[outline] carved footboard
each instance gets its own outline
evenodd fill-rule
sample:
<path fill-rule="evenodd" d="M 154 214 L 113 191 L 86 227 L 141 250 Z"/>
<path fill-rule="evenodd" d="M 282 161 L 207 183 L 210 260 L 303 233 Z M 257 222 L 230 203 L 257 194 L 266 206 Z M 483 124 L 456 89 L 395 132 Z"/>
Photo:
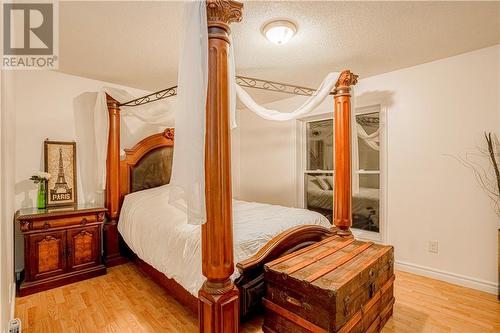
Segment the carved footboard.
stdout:
<path fill-rule="evenodd" d="M 327 238 L 336 234 L 336 229 L 314 225 L 296 226 L 295 227 L 283 232 L 272 239 L 261 249 L 253 256 L 237 264 L 236 266 L 241 275 L 235 282 L 240 292 L 240 315 L 243 320 L 261 308 L 261 300 L 265 293 L 264 272 L 264 264 L 280 257 Z"/>

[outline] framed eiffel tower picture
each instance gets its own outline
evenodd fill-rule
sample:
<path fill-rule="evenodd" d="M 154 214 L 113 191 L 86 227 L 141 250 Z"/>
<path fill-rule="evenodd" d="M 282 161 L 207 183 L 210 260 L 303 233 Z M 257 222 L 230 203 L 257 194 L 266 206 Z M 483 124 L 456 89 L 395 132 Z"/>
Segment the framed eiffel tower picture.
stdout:
<path fill-rule="evenodd" d="M 44 140 L 44 157 L 45 171 L 52 175 L 48 182 L 47 191 L 47 207 L 73 205 L 77 203 L 77 189 L 76 166 L 76 142 L 65 142 Z"/>

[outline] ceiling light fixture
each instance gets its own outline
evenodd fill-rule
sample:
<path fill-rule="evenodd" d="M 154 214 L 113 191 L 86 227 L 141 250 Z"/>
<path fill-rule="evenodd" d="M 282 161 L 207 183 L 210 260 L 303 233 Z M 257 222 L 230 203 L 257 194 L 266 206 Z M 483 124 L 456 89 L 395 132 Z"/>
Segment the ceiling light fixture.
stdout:
<path fill-rule="evenodd" d="M 262 32 L 267 39 L 272 42 L 279 45 L 285 44 L 287 42 L 296 34 L 297 28 L 296 24 L 288 20 L 275 20 L 265 24 L 262 28 Z"/>

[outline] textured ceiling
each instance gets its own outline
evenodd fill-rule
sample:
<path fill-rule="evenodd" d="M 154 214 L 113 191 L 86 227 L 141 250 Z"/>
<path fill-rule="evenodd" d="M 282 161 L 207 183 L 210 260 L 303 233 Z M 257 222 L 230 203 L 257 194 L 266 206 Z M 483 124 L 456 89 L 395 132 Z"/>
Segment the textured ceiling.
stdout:
<path fill-rule="evenodd" d="M 232 24 L 237 70 L 238 74 L 316 87 L 328 71 L 338 71 L 349 68 L 362 77 L 366 77 L 447 57 L 500 43 L 500 2 L 338 2 L 318 1 L 310 2 L 246 1 L 242 23 Z M 178 2 L 85 2 L 60 2 L 60 71 L 73 74 L 149 90 L 156 90 L 176 84 L 182 4 Z M 298 33 L 288 44 L 280 46 L 268 42 L 260 32 L 261 25 L 270 19 L 285 17 L 298 22 Z"/>

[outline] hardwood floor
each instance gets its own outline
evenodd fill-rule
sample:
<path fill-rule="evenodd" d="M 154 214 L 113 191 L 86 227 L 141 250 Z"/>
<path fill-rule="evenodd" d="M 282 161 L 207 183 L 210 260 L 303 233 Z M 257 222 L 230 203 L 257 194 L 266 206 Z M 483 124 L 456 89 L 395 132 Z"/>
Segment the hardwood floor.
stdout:
<path fill-rule="evenodd" d="M 197 332 L 197 321 L 194 315 L 166 294 L 166 292 L 145 276 L 131 263 L 109 269 L 107 275 L 69 285 L 21 298 L 16 298 L 16 316 L 22 320 L 23 332 L 63 333 L 78 332 L 114 332 L 118 333 L 161 332 Z M 382 332 L 386 333 L 451 332 L 477 333 L 490 332 L 500 332 L 500 302 L 492 295 L 403 272 L 396 272 L 396 302 L 393 316 L 387 323 Z M 247 333 L 261 332 L 261 318 L 257 318 L 242 327 L 242 332 Z"/>

